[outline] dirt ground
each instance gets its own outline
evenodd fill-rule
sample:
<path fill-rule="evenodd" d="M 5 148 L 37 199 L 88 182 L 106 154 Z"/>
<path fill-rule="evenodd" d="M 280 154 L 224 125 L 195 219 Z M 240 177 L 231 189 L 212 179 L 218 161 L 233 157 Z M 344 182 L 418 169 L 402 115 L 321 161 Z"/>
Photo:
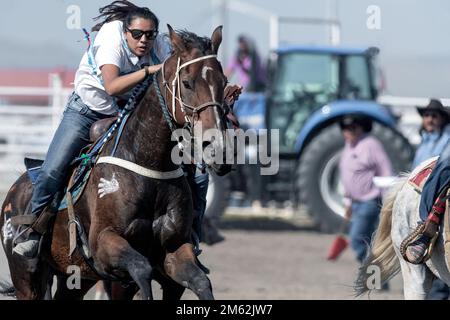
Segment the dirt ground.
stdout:
<path fill-rule="evenodd" d="M 222 232 L 226 240 L 211 247 L 203 246 L 204 251 L 201 256 L 201 261 L 211 269 L 210 279 L 217 299 L 291 299 L 296 300 L 311 299 L 315 300 L 334 299 L 354 299 L 351 286 L 355 278 L 358 265 L 350 248 L 346 249 L 336 262 L 326 260 L 327 252 L 335 236 L 322 234 L 278 220 L 253 219 L 244 221 L 236 220 L 223 224 Z M 403 299 L 401 276 L 397 275 L 391 282 L 389 291 L 375 291 L 370 295 L 370 299 Z M 186 292 L 183 299 L 191 299 L 195 298 L 191 292 Z M 367 295 L 361 299 L 368 299 Z"/>
<path fill-rule="evenodd" d="M 305 299 L 354 299 L 351 287 L 356 275 L 357 265 L 352 251 L 349 247 L 336 262 L 330 262 L 326 260 L 328 250 L 335 236 L 321 234 L 308 228 L 292 224 L 284 220 L 264 219 L 260 218 L 238 219 L 226 218 L 221 224 L 221 233 L 225 236 L 226 240 L 213 246 L 203 245 L 200 260 L 211 269 L 210 277 L 216 299 L 229 299 L 240 300 L 253 299 L 257 300 L 278 299 L 300 300 Z M 390 283 L 390 291 L 375 291 L 369 299 L 402 299 L 402 282 L 400 276 L 396 276 Z M 3 252 L 0 258 L 0 280 L 9 280 L 9 272 Z M 182 299 L 196 299 L 192 292 L 186 291 Z M 160 288 L 155 284 L 153 288 L 156 299 L 160 298 Z M 93 300 L 94 294 L 92 290 L 85 298 Z"/>

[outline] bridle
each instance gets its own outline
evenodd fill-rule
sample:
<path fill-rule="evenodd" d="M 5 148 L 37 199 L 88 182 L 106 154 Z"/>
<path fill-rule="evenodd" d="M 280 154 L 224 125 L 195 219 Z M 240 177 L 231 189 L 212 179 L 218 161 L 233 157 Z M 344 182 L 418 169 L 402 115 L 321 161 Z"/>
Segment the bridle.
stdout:
<path fill-rule="evenodd" d="M 192 114 L 192 119 L 195 120 L 199 113 L 203 110 L 210 107 L 220 107 L 223 105 L 216 101 L 212 101 L 204 103 L 198 106 L 192 106 L 184 102 L 181 95 L 180 76 L 180 71 L 184 68 L 192 64 L 208 59 L 217 58 L 217 55 L 212 54 L 200 57 L 186 62 L 180 65 L 181 61 L 180 57 L 178 57 L 177 62 L 177 67 L 174 78 L 172 81 L 172 90 L 169 86 L 165 78 L 165 73 L 164 71 L 166 62 L 170 57 L 166 59 L 163 63 L 162 68 L 162 78 L 165 89 L 171 93 L 172 97 L 172 116 L 176 123 L 176 101 L 178 100 L 185 118 L 186 123 L 193 124 L 191 120 L 186 112 L 186 109 L 190 110 Z"/>

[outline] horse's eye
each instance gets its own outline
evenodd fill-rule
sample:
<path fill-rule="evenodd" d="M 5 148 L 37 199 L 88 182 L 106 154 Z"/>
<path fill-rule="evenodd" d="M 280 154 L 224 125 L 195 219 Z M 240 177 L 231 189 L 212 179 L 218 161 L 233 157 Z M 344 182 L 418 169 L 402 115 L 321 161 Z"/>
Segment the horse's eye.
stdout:
<path fill-rule="evenodd" d="M 193 89 L 191 85 L 190 81 L 186 80 L 183 80 L 182 82 L 185 88 L 188 89 L 192 90 Z"/>

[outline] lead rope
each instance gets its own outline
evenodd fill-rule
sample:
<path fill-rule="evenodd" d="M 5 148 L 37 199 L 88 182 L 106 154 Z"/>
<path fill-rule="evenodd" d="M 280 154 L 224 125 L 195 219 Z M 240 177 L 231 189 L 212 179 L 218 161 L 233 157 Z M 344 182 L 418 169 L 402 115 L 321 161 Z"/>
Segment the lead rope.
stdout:
<path fill-rule="evenodd" d="M 176 129 L 171 117 L 166 106 L 166 104 L 164 98 L 161 93 L 159 85 L 157 79 L 157 75 L 159 72 L 158 70 L 158 73 L 154 73 L 153 76 L 153 83 L 155 87 L 155 91 L 156 91 L 161 109 L 162 109 L 163 115 L 169 127 L 172 132 Z"/>

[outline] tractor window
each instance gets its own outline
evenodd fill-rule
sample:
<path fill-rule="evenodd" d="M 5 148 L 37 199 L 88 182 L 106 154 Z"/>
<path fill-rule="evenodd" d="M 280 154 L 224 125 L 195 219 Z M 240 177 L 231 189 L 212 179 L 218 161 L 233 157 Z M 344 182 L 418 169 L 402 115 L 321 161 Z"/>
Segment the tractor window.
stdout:
<path fill-rule="evenodd" d="M 338 57 L 327 54 L 298 52 L 279 55 L 278 62 L 278 68 L 274 78 L 273 89 L 271 96 L 272 103 L 269 112 L 268 124 L 270 128 L 278 128 L 280 131 L 280 152 L 293 152 L 296 141 L 301 128 L 308 117 L 316 110 L 322 106 L 336 99 L 338 95 L 339 83 L 339 72 L 340 62 Z"/>
<path fill-rule="evenodd" d="M 275 99 L 285 101 L 291 101 L 296 100 L 306 95 L 313 96 L 317 103 L 330 101 L 330 95 L 335 95 L 338 89 L 338 83 L 339 79 L 338 70 L 338 59 L 333 56 L 323 54 L 308 54 L 303 52 L 301 53 L 292 53 L 283 55 L 279 61 L 279 68 L 277 76 L 274 83 L 274 89 Z"/>
<path fill-rule="evenodd" d="M 348 56 L 346 60 L 346 65 L 345 80 L 341 83 L 342 88 L 341 89 L 343 99 L 372 99 L 371 87 L 370 82 L 370 76 L 367 61 L 365 56 Z"/>

